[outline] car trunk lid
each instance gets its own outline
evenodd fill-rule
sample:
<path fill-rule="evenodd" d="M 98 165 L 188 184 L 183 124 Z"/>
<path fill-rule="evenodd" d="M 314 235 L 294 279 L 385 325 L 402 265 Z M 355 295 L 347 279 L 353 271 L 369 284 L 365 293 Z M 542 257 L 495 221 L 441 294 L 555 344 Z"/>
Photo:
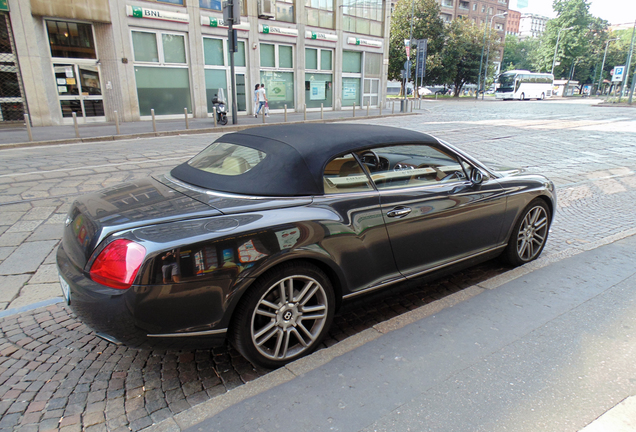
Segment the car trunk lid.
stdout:
<path fill-rule="evenodd" d="M 66 219 L 63 240 L 63 247 L 72 262 L 80 268 L 84 268 L 95 248 L 108 236 L 119 231 L 177 220 L 214 216 L 222 214 L 219 210 L 190 196 L 185 195 L 151 178 L 147 178 L 134 182 L 121 184 L 81 197 L 73 203 Z"/>

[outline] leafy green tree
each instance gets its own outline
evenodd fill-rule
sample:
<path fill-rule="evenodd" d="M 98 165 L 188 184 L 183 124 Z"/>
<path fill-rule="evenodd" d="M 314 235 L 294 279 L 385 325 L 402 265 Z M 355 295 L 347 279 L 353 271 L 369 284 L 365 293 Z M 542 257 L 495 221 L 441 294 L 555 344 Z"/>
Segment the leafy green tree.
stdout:
<path fill-rule="evenodd" d="M 436 0 L 414 0 L 413 39 L 428 39 L 428 52 L 426 68 L 425 84 L 440 82 L 445 73 L 441 60 L 441 52 L 443 48 L 446 30 L 444 23 L 440 16 L 440 7 Z M 389 48 L 389 57 L 388 80 L 400 80 L 400 73 L 407 59 L 404 44 L 404 40 L 409 38 L 410 32 L 412 5 L 412 0 L 400 0 L 396 5 L 392 15 Z M 411 75 L 415 75 L 415 50 L 413 46 L 411 59 L 413 64 Z"/>
<path fill-rule="evenodd" d="M 478 26 L 467 20 L 461 19 L 456 19 L 449 24 L 448 35 L 442 55 L 442 63 L 447 73 L 443 82 L 454 87 L 454 96 L 458 98 L 465 83 L 478 83 L 481 57 L 484 44 L 484 26 Z M 490 36 L 486 38 L 486 47 L 490 43 L 489 76 L 491 76 L 493 58 L 495 58 L 495 52 L 502 48 L 497 31 L 491 31 Z M 486 55 L 484 54 L 483 63 L 485 68 Z"/>
<path fill-rule="evenodd" d="M 533 71 L 533 58 L 540 42 L 536 39 L 532 38 L 521 40 L 515 35 L 507 35 L 505 39 L 504 51 L 502 63 L 502 71 L 515 70 L 528 70 Z"/>
<path fill-rule="evenodd" d="M 610 71 L 616 66 L 625 65 L 631 42 L 632 33 L 632 29 L 627 30 L 619 30 L 608 34 L 605 41 L 609 41 L 605 66 L 603 70 L 603 79 L 611 81 L 611 76 Z M 599 59 L 599 63 L 597 72 L 595 76 L 595 82 L 598 84 L 599 77 L 601 73 L 600 69 L 602 62 L 602 57 L 604 53 L 605 43 L 603 43 Z M 636 64 L 636 53 L 632 55 L 630 71 L 630 77 L 633 76 Z M 619 38 L 617 40 L 611 40 Z"/>
<path fill-rule="evenodd" d="M 608 22 L 593 16 L 589 11 L 589 0 L 553 0 L 553 8 L 557 15 L 555 19 L 548 21 L 534 60 L 535 69 L 542 71 L 551 71 L 557 39 L 560 31 L 560 36 L 554 71 L 555 78 L 577 79 L 583 83 L 591 82 L 598 59 L 602 43 L 607 37 Z"/>

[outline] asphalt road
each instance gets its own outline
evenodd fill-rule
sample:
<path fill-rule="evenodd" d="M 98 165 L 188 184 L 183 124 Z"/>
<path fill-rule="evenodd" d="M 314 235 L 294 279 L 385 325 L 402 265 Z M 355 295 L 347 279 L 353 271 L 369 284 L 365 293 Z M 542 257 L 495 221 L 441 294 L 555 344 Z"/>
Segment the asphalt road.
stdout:
<path fill-rule="evenodd" d="M 0 429 L 43 430 L 64 427 L 92 430 L 140 430 L 270 372 L 253 367 L 228 346 L 209 352 L 148 352 L 108 346 L 74 318 L 62 304 L 55 305 L 0 318 Z M 486 161 L 495 161 L 548 175 L 556 184 L 559 199 L 556 217 L 544 255 L 548 259 L 561 257 L 631 233 L 635 226 L 636 170 L 635 111 L 628 108 L 593 108 L 588 100 L 539 102 L 428 101 L 418 116 L 360 120 L 355 122 L 397 126 L 432 133 Z M 0 312 L 60 296 L 53 254 L 69 204 L 76 195 L 164 171 L 192 156 L 217 137 L 218 133 L 0 150 Z M 494 261 L 429 284 L 417 283 L 404 284 L 347 305 L 336 318 L 325 345 L 330 346 L 380 322 L 485 281 L 509 270 Z"/>

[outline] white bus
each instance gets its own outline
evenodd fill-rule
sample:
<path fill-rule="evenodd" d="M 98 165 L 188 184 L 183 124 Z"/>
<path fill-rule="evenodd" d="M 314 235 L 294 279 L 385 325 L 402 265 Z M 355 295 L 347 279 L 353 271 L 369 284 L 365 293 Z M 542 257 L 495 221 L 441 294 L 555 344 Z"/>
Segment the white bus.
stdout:
<path fill-rule="evenodd" d="M 540 100 L 552 96 L 554 78 L 552 74 L 546 73 L 535 73 L 525 70 L 512 70 L 499 75 L 498 82 L 499 86 L 495 93 L 497 99 L 516 99 L 521 100 L 534 98 Z"/>

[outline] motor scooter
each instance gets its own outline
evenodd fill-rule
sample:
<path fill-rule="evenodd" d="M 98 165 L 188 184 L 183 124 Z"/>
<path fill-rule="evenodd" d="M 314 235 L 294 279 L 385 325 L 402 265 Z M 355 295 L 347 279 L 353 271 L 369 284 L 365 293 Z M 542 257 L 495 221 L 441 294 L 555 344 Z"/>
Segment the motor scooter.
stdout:
<path fill-rule="evenodd" d="M 223 88 L 219 88 L 217 94 L 215 94 L 211 101 L 213 105 L 214 113 L 216 115 L 217 123 L 222 125 L 226 125 L 228 121 L 227 117 L 227 113 L 226 102 Z"/>

